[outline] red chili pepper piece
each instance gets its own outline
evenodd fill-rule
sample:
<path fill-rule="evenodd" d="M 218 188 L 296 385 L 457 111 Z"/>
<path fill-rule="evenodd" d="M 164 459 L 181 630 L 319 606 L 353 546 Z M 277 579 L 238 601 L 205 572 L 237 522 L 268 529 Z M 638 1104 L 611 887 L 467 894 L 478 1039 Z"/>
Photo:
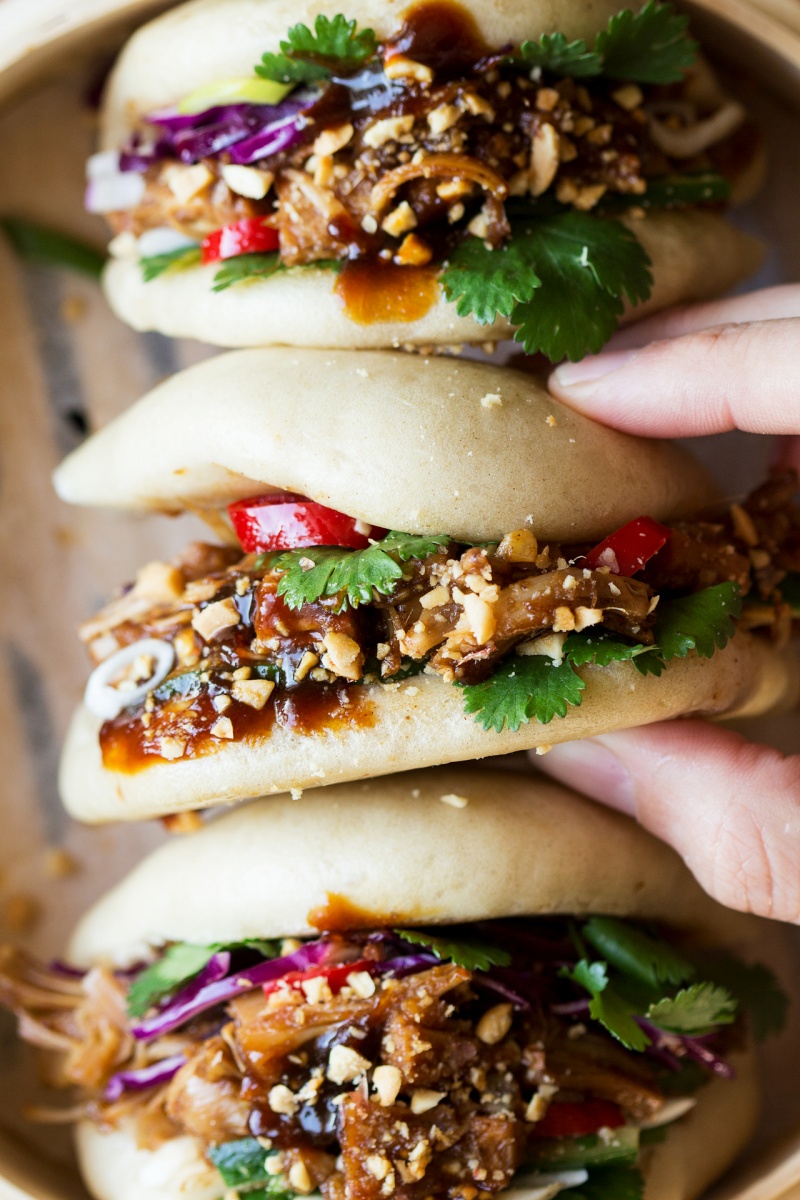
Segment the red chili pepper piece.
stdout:
<path fill-rule="evenodd" d="M 643 569 L 647 562 L 664 546 L 671 536 L 671 529 L 648 517 L 642 516 L 628 523 L 610 535 L 585 555 L 581 563 L 592 569 L 607 566 L 612 573 L 624 576 L 632 576 Z"/>
<path fill-rule="evenodd" d="M 262 985 L 264 994 L 269 995 L 282 987 L 289 986 L 299 989 L 302 983 L 313 978 L 321 977 L 326 980 L 333 994 L 337 994 L 345 985 L 349 976 L 354 973 L 365 971 L 372 973 L 376 966 L 375 962 L 370 960 L 357 960 L 359 961 L 329 966 L 320 966 L 312 967 L 305 971 L 290 972 L 278 979 L 270 981 Z"/>
<path fill-rule="evenodd" d="M 385 530 L 369 526 L 351 517 L 293 493 L 276 493 L 247 499 L 228 505 L 228 511 L 236 533 L 246 553 L 274 551 L 316 546 L 334 546 L 355 549 L 363 549 L 383 535 Z"/>
<path fill-rule="evenodd" d="M 591 1134 L 602 1128 L 616 1128 L 626 1123 L 619 1106 L 599 1099 L 574 1103 L 552 1103 L 541 1120 L 535 1123 L 532 1131 L 534 1137 L 576 1137 Z"/>
<path fill-rule="evenodd" d="M 201 243 L 201 258 L 203 263 L 211 263 L 249 253 L 261 253 L 275 251 L 279 246 L 279 237 L 276 229 L 264 224 L 264 218 L 245 218 L 220 229 L 207 236 Z"/>

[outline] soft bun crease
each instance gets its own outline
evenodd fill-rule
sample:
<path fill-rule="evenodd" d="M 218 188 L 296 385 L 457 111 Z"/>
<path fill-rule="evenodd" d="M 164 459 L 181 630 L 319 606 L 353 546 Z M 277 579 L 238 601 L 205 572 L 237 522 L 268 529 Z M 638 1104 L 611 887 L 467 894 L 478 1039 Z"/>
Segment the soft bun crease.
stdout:
<path fill-rule="evenodd" d="M 597 424 L 558 402 L 528 373 L 468 360 L 389 353 L 271 348 L 220 355 L 171 377 L 72 453 L 55 472 L 54 483 L 60 498 L 72 503 L 131 509 L 170 511 L 222 507 L 231 501 L 274 490 L 292 490 L 374 525 L 410 533 L 447 534 L 466 543 L 501 539 L 509 531 L 527 525 L 541 541 L 597 539 L 643 512 L 663 521 L 694 514 L 715 499 L 715 488 L 705 470 L 683 450 L 667 442 L 633 438 Z"/>
<path fill-rule="evenodd" d="M 138 331 L 153 331 L 227 347 L 277 344 L 358 349 L 503 341 L 513 335 L 513 326 L 500 316 L 490 325 L 479 325 L 470 317 L 459 317 L 454 304 L 446 301 L 443 292 L 424 316 L 410 323 L 394 321 L 360 325 L 349 318 L 334 290 L 336 275 L 310 267 L 279 273 L 271 278 L 233 287 L 218 293 L 212 290 L 218 263 L 167 273 L 145 283 L 138 260 L 111 258 L 104 274 L 104 289 L 115 315 Z M 649 299 L 633 308 L 627 304 L 621 320 L 625 324 L 678 304 L 704 301 L 726 292 L 753 273 L 764 257 L 760 243 L 715 213 L 700 211 L 656 211 L 640 219 L 626 219 L 651 259 L 654 284 Z"/>
<path fill-rule="evenodd" d="M 304 734 L 278 726 L 259 740 L 224 741 L 209 755 L 169 762 L 160 759 L 134 773 L 114 772 L 103 765 L 99 737 L 101 722 L 83 706 L 76 711 L 64 745 L 59 778 L 60 795 L 71 816 L 90 823 L 139 819 L 236 802 L 260 795 L 360 779 L 439 764 L 526 750 L 685 715 L 753 716 L 783 706 L 797 697 L 797 670 L 791 655 L 743 631 L 710 659 L 692 657 L 673 661 L 660 678 L 640 675 L 629 661 L 579 669 L 586 686 L 581 704 L 547 725 L 531 721 L 516 732 L 484 730 L 464 709 L 462 690 L 431 676 L 419 675 L 402 684 L 362 684 L 368 724 Z"/>
<path fill-rule="evenodd" d="M 711 943 L 743 948 L 760 927 L 754 919 L 721 907 L 702 890 L 676 853 L 632 821 L 530 771 L 488 770 L 472 764 L 411 772 L 308 792 L 299 797 L 264 797 L 210 820 L 191 837 L 169 839 L 92 907 L 77 926 L 68 948 L 69 960 L 85 967 L 98 960 L 124 966 L 141 961 L 150 948 L 172 940 L 204 944 L 256 937 L 306 936 L 322 923 L 331 898 L 346 905 L 353 925 L 467 923 L 474 920 L 553 914 L 603 914 L 662 921 Z M 213 884 L 214 904 L 197 903 Z M 457 796 L 461 808 L 441 800 Z"/>

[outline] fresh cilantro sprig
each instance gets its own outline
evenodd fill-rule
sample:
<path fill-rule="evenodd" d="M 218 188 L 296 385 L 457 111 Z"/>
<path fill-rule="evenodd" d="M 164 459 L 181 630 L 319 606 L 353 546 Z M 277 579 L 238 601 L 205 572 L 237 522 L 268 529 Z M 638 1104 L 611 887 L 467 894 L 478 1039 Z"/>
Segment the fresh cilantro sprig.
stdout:
<path fill-rule="evenodd" d="M 746 964 L 728 953 L 706 951 L 703 957 L 703 969 L 708 977 L 731 992 L 748 1015 L 754 1036 L 757 1040 L 762 1041 L 772 1034 L 779 1034 L 785 1026 L 789 1001 L 772 971 L 763 964 Z"/>
<path fill-rule="evenodd" d="M 276 590 L 291 610 L 324 598 L 341 597 L 337 612 L 348 606 L 357 607 L 372 601 L 374 592 L 387 596 L 403 574 L 401 563 L 414 559 L 423 559 L 448 543 L 450 538 L 440 535 L 425 537 L 392 531 L 379 541 L 362 550 L 350 550 L 339 547 L 314 547 L 282 553 L 270 561 L 271 568 L 283 573 Z"/>
<path fill-rule="evenodd" d="M 687 33 L 688 19 L 677 12 L 671 4 L 651 0 L 639 12 L 626 9 L 611 18 L 606 29 L 599 33 L 591 51 L 583 39 L 568 43 L 562 34 L 545 35 L 537 41 L 525 41 L 520 48 L 520 59 L 527 66 L 561 76 L 580 78 L 603 76 L 612 79 L 643 83 L 665 84 L 680 81 L 685 70 L 695 61 L 698 47 Z"/>
<path fill-rule="evenodd" d="M 726 582 L 702 590 L 693 594 L 661 604 L 657 609 L 653 632 L 660 656 L 665 662 L 684 657 L 693 652 L 704 658 L 711 658 L 716 650 L 724 648 L 735 632 L 735 619 L 741 615 L 742 603 L 741 588 L 735 582 Z"/>
<path fill-rule="evenodd" d="M 270 1174 L 267 1170 L 267 1161 L 279 1152 L 275 1150 L 266 1150 L 256 1138 L 246 1137 L 208 1148 L 208 1157 L 218 1170 L 228 1188 L 247 1193 L 248 1200 L 260 1200 L 261 1196 L 274 1200 L 295 1196 L 293 1190 L 287 1186 L 281 1174 Z"/>
<path fill-rule="evenodd" d="M 519 656 L 512 655 L 504 661 L 490 677 L 481 683 L 469 685 L 459 684 L 464 690 L 465 711 L 476 716 L 483 728 L 500 733 L 506 727 L 513 733 L 533 719 L 546 725 L 556 717 L 564 717 L 569 706 L 579 706 L 586 685 L 566 657 L 560 664 L 543 655 Z"/>
<path fill-rule="evenodd" d="M 648 298 L 652 287 L 649 257 L 633 233 L 618 222 L 574 211 L 563 211 L 512 223 L 511 236 L 503 246 L 493 250 L 476 237 L 463 240 L 452 253 L 440 281 L 448 300 L 455 303 L 459 316 L 472 316 L 481 324 L 490 324 L 501 314 L 517 327 L 514 336 L 528 354 L 543 352 L 551 361 L 574 360 L 599 351 L 615 330 L 626 299 L 633 305 Z"/>
<path fill-rule="evenodd" d="M 375 33 L 369 28 L 357 30 L 356 21 L 337 13 L 332 19 L 321 14 L 316 17 L 313 33 L 305 24 L 298 23 L 289 30 L 286 40 L 280 42 L 280 53 L 266 53 L 254 70 L 263 78 L 284 83 L 310 83 L 325 80 L 335 71 L 349 71 L 361 65 L 376 54 L 378 44 Z"/>
<path fill-rule="evenodd" d="M 647 987 L 657 989 L 665 985 L 679 985 L 694 978 L 696 969 L 692 962 L 662 939 L 653 938 L 628 922 L 608 917 L 592 917 L 583 924 L 582 935 L 607 962 L 630 978 Z"/>
<path fill-rule="evenodd" d="M 139 264 L 141 269 L 144 282 L 149 282 L 165 273 L 182 270 L 199 264 L 201 260 L 200 246 L 187 246 L 160 254 L 141 258 Z"/>
<path fill-rule="evenodd" d="M 207 966 L 213 955 L 221 951 L 246 950 L 253 951 L 268 959 L 276 957 L 279 953 L 279 943 L 263 939 L 250 939 L 232 943 L 217 943 L 204 946 L 187 943 L 176 943 L 168 947 L 153 963 L 138 974 L 129 987 L 127 995 L 127 1006 L 129 1017 L 141 1017 L 155 1004 L 178 991 L 192 980 Z"/>
<path fill-rule="evenodd" d="M 396 935 L 409 943 L 422 946 L 430 950 L 439 960 L 448 960 L 471 971 L 486 971 L 493 966 L 509 966 L 511 961 L 511 954 L 486 941 L 472 937 L 455 940 L 421 931 L 401 929 L 395 929 Z"/>
<path fill-rule="evenodd" d="M 343 263 L 337 260 L 319 260 L 290 268 L 280 260 L 278 251 L 266 253 L 250 253 L 236 256 L 225 261 L 215 274 L 212 288 L 213 292 L 221 292 L 234 285 L 259 279 L 263 279 L 289 271 L 327 270 L 337 273 L 342 269 Z"/>
<path fill-rule="evenodd" d="M 660 1029 L 685 1036 L 696 1037 L 711 1032 L 718 1026 L 732 1023 L 736 1018 L 738 1006 L 736 1000 L 725 988 L 710 982 L 701 982 L 679 991 L 674 996 L 665 997 L 649 1006 L 646 1014 L 647 1018 Z"/>

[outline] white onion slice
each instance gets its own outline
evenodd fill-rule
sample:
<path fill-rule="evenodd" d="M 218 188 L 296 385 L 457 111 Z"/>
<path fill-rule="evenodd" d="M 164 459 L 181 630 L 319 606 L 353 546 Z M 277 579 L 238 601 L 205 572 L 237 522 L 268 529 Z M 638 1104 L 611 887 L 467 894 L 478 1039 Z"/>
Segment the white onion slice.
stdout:
<path fill-rule="evenodd" d="M 128 210 L 138 205 L 144 195 L 145 181 L 143 176 L 135 172 L 118 172 L 90 179 L 85 194 L 85 206 L 87 211 L 97 214 Z"/>
<path fill-rule="evenodd" d="M 104 178 L 118 174 L 120 157 L 117 151 L 110 150 L 96 153 L 90 156 L 86 164 L 86 179 L 93 180 Z"/>
<path fill-rule="evenodd" d="M 161 227 L 149 230 L 141 234 L 138 240 L 138 252 L 143 257 L 149 257 L 169 253 L 173 251 L 198 245 L 197 241 L 169 227 Z"/>
<path fill-rule="evenodd" d="M 92 673 L 87 683 L 84 695 L 84 705 L 96 716 L 106 720 L 114 719 L 124 708 L 131 707 L 144 700 L 148 693 L 158 686 L 171 670 L 175 660 L 174 646 L 166 641 L 154 639 L 142 639 L 122 648 L 99 665 Z M 111 680 L 140 656 L 148 656 L 155 659 L 155 667 L 149 679 L 129 689 L 112 686 Z"/>
<path fill-rule="evenodd" d="M 652 115 L 650 119 L 650 131 L 653 141 L 663 152 L 671 157 L 680 159 L 694 157 L 727 136 L 742 123 L 746 115 L 744 108 L 737 101 L 729 101 L 708 118 L 682 129 L 672 129 Z"/>
<path fill-rule="evenodd" d="M 678 1097 L 666 1101 L 658 1111 L 650 1118 L 640 1122 L 640 1128 L 645 1129 L 656 1128 L 676 1121 L 697 1105 L 697 1097 Z"/>

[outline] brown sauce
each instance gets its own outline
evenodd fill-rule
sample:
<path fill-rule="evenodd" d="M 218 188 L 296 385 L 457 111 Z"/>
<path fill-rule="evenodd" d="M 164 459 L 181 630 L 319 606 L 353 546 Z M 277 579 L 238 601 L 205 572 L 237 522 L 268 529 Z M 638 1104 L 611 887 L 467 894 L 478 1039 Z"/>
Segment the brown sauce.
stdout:
<path fill-rule="evenodd" d="M 409 323 L 422 319 L 439 299 L 438 272 L 436 268 L 426 267 L 401 266 L 373 259 L 366 261 L 357 261 L 347 264 L 339 275 L 334 289 L 349 319 L 363 325 L 385 322 Z"/>
<path fill-rule="evenodd" d="M 309 925 L 326 933 L 344 932 L 357 929 L 381 929 L 397 925 L 401 918 L 396 915 L 381 915 L 362 909 L 350 901 L 347 897 L 337 893 L 327 893 L 324 905 L 308 913 L 307 920 Z"/>
<path fill-rule="evenodd" d="M 154 713 L 148 729 L 142 723 L 140 714 L 124 714 L 103 724 L 99 737 L 103 763 L 106 769 L 125 774 L 133 774 L 155 763 L 207 756 L 234 742 L 255 743 L 269 737 L 275 727 L 303 736 L 371 727 L 374 722 L 373 709 L 364 687 L 314 685 L 274 693 L 261 711 L 234 700 L 223 715 L 230 719 L 234 733 L 233 740 L 213 736 L 210 731 L 220 715 L 213 707 L 207 690 L 191 699 L 165 705 Z M 173 759 L 164 754 L 161 739 L 164 735 L 183 743 L 183 752 Z"/>
<path fill-rule="evenodd" d="M 459 4 L 449 0 L 430 0 L 413 6 L 404 14 L 404 23 L 398 34 L 385 48 L 386 59 L 402 56 L 432 68 L 440 79 L 462 72 L 490 53 L 490 49 L 484 41 L 471 14 Z"/>

